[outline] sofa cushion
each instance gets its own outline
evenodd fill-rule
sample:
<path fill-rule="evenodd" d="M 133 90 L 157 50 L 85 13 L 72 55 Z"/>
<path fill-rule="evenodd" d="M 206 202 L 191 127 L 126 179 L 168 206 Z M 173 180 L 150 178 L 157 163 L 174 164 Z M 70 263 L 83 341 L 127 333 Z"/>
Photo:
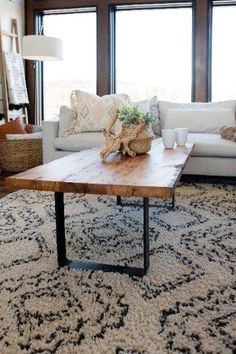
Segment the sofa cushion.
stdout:
<path fill-rule="evenodd" d="M 105 144 L 105 139 L 102 132 L 90 132 L 88 133 L 82 133 L 74 135 L 71 135 L 66 138 L 56 138 L 54 142 L 54 144 L 55 148 L 60 150 L 78 152 L 87 149 L 93 148 Z"/>
<path fill-rule="evenodd" d="M 233 110 L 235 113 L 236 105 L 236 100 L 229 100 L 231 101 L 212 102 L 208 102 L 204 103 L 200 102 L 190 103 L 182 103 L 163 101 L 159 101 L 158 105 L 159 107 L 159 113 L 160 119 L 161 129 L 164 129 L 166 114 L 169 108 L 170 109 L 195 109 L 193 110 L 200 109 L 208 109 L 223 108 Z"/>
<path fill-rule="evenodd" d="M 188 142 L 196 144 L 195 145 L 191 156 L 208 157 L 232 157 L 236 158 L 236 143 L 231 141 L 226 140 L 221 138 L 220 134 L 195 133 L 192 133 L 188 134 Z"/>
<path fill-rule="evenodd" d="M 227 125 L 233 125 L 235 120 L 235 115 L 234 111 L 229 109 L 219 108 L 204 109 L 200 108 L 195 109 L 168 109 L 166 116 L 164 128 L 167 129 L 173 129 L 178 127 L 182 127 L 187 128 L 189 132 L 203 133 L 218 133 L 222 126 Z"/>
<path fill-rule="evenodd" d="M 67 132 L 72 123 L 74 118 L 74 114 L 72 110 L 68 107 L 66 106 L 62 106 L 60 107 L 59 120 L 59 126 L 58 137 L 60 138 L 64 136 Z"/>

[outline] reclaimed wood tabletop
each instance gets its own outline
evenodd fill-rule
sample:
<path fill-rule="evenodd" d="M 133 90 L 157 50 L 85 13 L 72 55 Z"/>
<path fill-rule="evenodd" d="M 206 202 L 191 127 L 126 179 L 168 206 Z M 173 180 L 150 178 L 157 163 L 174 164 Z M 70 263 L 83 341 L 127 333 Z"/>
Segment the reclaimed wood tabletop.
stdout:
<path fill-rule="evenodd" d="M 99 155 L 100 148 L 96 148 L 74 153 L 70 155 L 7 178 L 6 183 L 7 187 L 58 192 L 87 193 L 92 194 L 130 196 L 167 198 L 171 197 L 183 170 L 189 158 L 194 145 L 189 143 L 184 146 L 177 146 L 173 149 L 165 149 L 161 139 L 157 139 L 152 142 L 152 150 L 148 153 L 134 157 L 124 156 L 118 152 L 111 155 L 106 162 L 102 162 Z"/>

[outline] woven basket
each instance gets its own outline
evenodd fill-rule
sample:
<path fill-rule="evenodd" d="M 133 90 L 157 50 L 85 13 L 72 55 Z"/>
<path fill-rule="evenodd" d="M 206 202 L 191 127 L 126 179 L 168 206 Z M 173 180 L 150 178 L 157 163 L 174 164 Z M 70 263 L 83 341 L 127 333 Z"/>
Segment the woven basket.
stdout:
<path fill-rule="evenodd" d="M 143 154 L 148 152 L 151 148 L 151 144 L 153 139 L 153 135 L 150 128 L 150 125 L 145 125 L 143 129 L 138 133 L 136 139 L 132 141 L 129 145 L 130 149 L 137 154 Z M 122 124 L 122 131 L 125 135 L 129 136 L 134 130 L 137 126 L 138 125 L 134 125 Z"/>
<path fill-rule="evenodd" d="M 22 140 L 0 140 L 0 168 L 5 171 L 10 172 L 21 172 L 34 167 L 42 164 L 42 139 L 26 139 Z"/>

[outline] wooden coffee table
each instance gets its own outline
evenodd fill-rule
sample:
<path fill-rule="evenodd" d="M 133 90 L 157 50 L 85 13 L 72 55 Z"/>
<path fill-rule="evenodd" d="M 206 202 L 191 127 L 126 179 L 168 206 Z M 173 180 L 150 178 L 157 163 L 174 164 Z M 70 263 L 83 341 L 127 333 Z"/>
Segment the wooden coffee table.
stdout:
<path fill-rule="evenodd" d="M 96 148 L 76 153 L 70 155 L 11 177 L 6 179 L 6 185 L 10 187 L 44 191 L 53 191 L 55 195 L 57 257 L 59 266 L 68 266 L 77 268 L 108 271 L 114 271 L 134 275 L 141 276 L 145 275 L 149 267 L 149 198 L 172 198 L 174 194 L 177 184 L 193 148 L 193 144 L 188 144 L 183 147 L 178 147 L 174 149 L 164 149 L 161 139 L 153 140 L 151 151 L 148 154 L 131 157 L 123 156 L 118 152 L 109 157 L 106 162 L 102 162 L 99 155 L 100 149 Z M 64 193 L 82 193 L 118 196 L 118 203 L 121 196 L 130 197 L 143 197 L 143 220 L 144 224 L 143 233 L 143 254 L 144 260 L 143 267 L 132 267 L 68 260 L 66 256 L 65 225 L 64 216 Z"/>

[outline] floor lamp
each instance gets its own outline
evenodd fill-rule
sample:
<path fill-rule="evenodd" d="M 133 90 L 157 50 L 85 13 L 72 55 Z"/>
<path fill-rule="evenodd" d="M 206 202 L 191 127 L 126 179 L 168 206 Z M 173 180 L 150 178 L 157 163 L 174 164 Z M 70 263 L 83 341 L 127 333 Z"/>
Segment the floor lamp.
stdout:
<path fill-rule="evenodd" d="M 49 61 L 62 60 L 63 56 L 63 45 L 62 40 L 57 38 L 40 35 L 29 35 L 23 36 L 22 43 L 22 57 L 27 60 L 30 60 L 34 62 L 34 68 L 36 69 L 36 62 Z M 35 106 L 35 122 L 38 126 L 40 124 L 43 117 L 43 95 L 40 95 L 38 70 L 35 71 L 35 86 L 34 90 Z M 39 104 L 39 97 L 41 96 L 41 101 Z"/>

